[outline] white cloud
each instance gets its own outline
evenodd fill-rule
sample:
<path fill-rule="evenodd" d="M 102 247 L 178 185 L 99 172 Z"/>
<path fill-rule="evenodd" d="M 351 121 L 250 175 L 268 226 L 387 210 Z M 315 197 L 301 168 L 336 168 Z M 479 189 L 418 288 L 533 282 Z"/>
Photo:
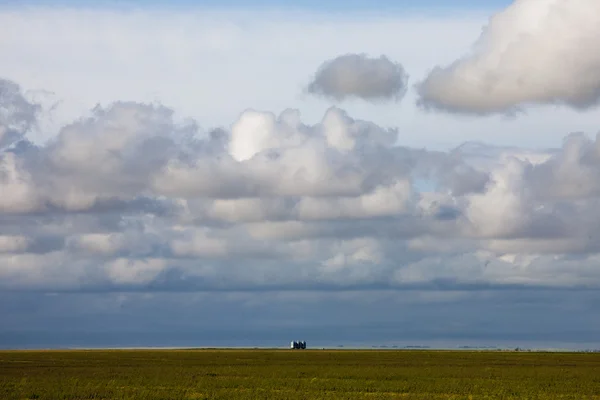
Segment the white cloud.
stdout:
<path fill-rule="evenodd" d="M 527 165 L 516 160 L 512 160 L 500 168 L 491 171 L 488 184 L 484 193 L 468 195 L 468 205 L 466 209 L 466 215 L 471 225 L 476 232 L 476 236 L 490 237 L 501 237 L 513 235 L 526 223 L 533 210 L 527 209 L 531 203 L 528 198 L 527 187 L 523 182 L 523 169 Z"/>
<path fill-rule="evenodd" d="M 190 237 L 179 239 L 174 239 L 170 245 L 174 255 L 180 257 L 188 257 L 209 258 L 216 257 L 220 258 L 227 257 L 232 251 L 228 247 L 227 241 L 218 237 L 211 237 L 210 232 L 198 230 L 193 230 Z"/>
<path fill-rule="evenodd" d="M 600 35 L 600 4 L 595 0 L 517 0 L 504 10 L 494 15 L 469 54 L 444 67 L 436 67 L 418 87 L 422 105 L 429 107 L 455 112 L 485 114 L 500 112 L 510 112 L 527 105 L 536 104 L 564 104 L 577 109 L 585 109 L 596 105 L 600 99 L 600 54 L 596 51 L 597 39 Z"/>
<path fill-rule="evenodd" d="M 120 258 L 107 262 L 106 268 L 108 277 L 116 284 L 134 284 L 136 285 L 150 283 L 164 270 L 167 264 L 165 260 L 159 259 L 137 259 L 135 260 Z"/>
<path fill-rule="evenodd" d="M 401 215 L 408 211 L 411 194 L 411 189 L 410 182 L 406 179 L 395 182 L 390 185 L 384 185 L 377 187 L 370 192 L 357 197 L 343 197 L 332 199 L 315 198 L 307 197 L 301 200 L 297 205 L 297 218 L 303 220 L 336 219 L 345 219 L 379 217 L 394 216 Z"/>
<path fill-rule="evenodd" d="M 71 238 L 69 245 L 78 250 L 82 250 L 94 254 L 108 256 L 112 256 L 125 247 L 124 236 L 122 233 L 112 233 L 108 234 L 98 233 L 89 233 Z"/>
<path fill-rule="evenodd" d="M 2 153 L 0 156 L 0 183 L 2 186 L 2 194 L 0 197 L 0 210 L 5 213 L 12 213 L 29 212 L 38 209 L 41 205 L 31 177 L 30 173 L 24 169 L 21 159 L 12 153 Z"/>
<path fill-rule="evenodd" d="M 30 240 L 26 237 L 22 236 L 8 235 L 0 235 L 0 253 L 5 253 L 20 252 L 25 251 L 30 244 Z"/>
<path fill-rule="evenodd" d="M 397 134 L 395 130 L 382 128 L 370 122 L 353 120 L 341 109 L 331 108 L 325 114 L 320 124 L 310 126 L 299 123 L 298 110 L 286 110 L 277 118 L 269 112 L 252 111 L 243 113 L 233 126 L 227 145 L 227 152 L 218 151 L 196 159 L 182 161 L 178 158 L 168 160 L 167 167 L 154 176 L 152 188 L 159 193 L 185 197 L 212 196 L 217 198 L 267 196 L 315 196 L 356 195 L 362 193 L 370 185 L 369 180 L 383 173 L 378 171 L 377 156 L 380 152 L 389 152 Z"/>

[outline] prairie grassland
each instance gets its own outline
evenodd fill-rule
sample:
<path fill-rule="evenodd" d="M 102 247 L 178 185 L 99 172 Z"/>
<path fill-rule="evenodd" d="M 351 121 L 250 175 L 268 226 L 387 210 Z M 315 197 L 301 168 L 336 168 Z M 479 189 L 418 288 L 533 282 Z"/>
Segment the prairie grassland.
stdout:
<path fill-rule="evenodd" d="M 428 399 L 600 399 L 600 353 L 549 353 L 406 351 L 250 350 L 95 350 L 91 351 L 0 351 L 0 399 L 150 399 Z"/>

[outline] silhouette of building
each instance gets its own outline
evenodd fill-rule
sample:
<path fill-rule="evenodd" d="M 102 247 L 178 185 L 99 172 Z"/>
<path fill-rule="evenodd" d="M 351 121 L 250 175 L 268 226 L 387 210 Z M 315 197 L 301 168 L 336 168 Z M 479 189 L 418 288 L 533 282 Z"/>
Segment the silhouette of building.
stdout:
<path fill-rule="evenodd" d="M 293 349 L 306 349 L 306 341 L 292 341 L 290 344 L 290 348 Z"/>

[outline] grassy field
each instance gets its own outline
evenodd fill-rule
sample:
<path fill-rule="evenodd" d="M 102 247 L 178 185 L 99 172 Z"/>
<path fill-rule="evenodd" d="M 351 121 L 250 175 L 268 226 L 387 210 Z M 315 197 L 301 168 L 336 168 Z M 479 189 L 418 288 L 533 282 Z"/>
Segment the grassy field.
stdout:
<path fill-rule="evenodd" d="M 600 399 L 600 354 L 552 353 L 397 351 L 255 350 L 115 350 L 107 351 L 0 351 L 0 399 L 311 399 Z"/>

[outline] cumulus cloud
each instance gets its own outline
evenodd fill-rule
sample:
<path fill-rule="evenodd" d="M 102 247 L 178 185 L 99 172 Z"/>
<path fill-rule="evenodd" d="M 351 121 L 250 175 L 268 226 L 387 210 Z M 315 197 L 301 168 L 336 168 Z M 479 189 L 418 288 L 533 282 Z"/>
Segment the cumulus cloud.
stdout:
<path fill-rule="evenodd" d="M 600 99 L 600 56 L 596 49 L 597 39 L 600 35 L 600 3 L 594 0 L 517 0 L 504 10 L 494 15 L 469 54 L 444 67 L 435 67 L 418 87 L 421 106 L 461 113 L 483 114 L 512 112 L 527 105 L 538 104 L 562 104 L 577 109 L 585 109 L 595 106 Z"/>
<path fill-rule="evenodd" d="M 346 54 L 325 62 L 317 70 L 312 81 L 307 87 L 307 92 L 316 95 L 331 98 L 338 101 L 342 101 L 349 98 L 358 98 L 368 101 L 384 101 L 391 100 L 400 101 L 405 95 L 407 88 L 408 76 L 401 64 L 392 61 L 387 57 L 383 55 L 378 58 L 371 58 L 364 54 Z"/>
<path fill-rule="evenodd" d="M 0 152 L 0 288 L 7 290 L 260 290 L 416 288 L 462 288 L 524 285 L 560 287 L 600 286 L 600 271 L 594 263 L 600 249 L 599 210 L 600 144 L 582 134 L 568 135 L 561 148 L 541 151 L 468 143 L 447 152 L 414 149 L 397 144 L 399 131 L 354 118 L 335 106 L 328 109 L 318 123 L 304 123 L 298 110 L 288 109 L 278 114 L 248 109 L 228 128 L 202 130 L 195 121 L 178 121 L 170 107 L 129 102 L 119 102 L 94 108 L 89 114 L 66 125 L 45 144 L 29 143 L 26 132 Z M 36 124 L 36 105 L 23 101 L 19 89 L 11 96 L 28 130 Z M 7 127 L 15 114 L 3 114 L 0 125 Z M 418 184 L 425 180 L 432 183 L 425 188 Z"/>

